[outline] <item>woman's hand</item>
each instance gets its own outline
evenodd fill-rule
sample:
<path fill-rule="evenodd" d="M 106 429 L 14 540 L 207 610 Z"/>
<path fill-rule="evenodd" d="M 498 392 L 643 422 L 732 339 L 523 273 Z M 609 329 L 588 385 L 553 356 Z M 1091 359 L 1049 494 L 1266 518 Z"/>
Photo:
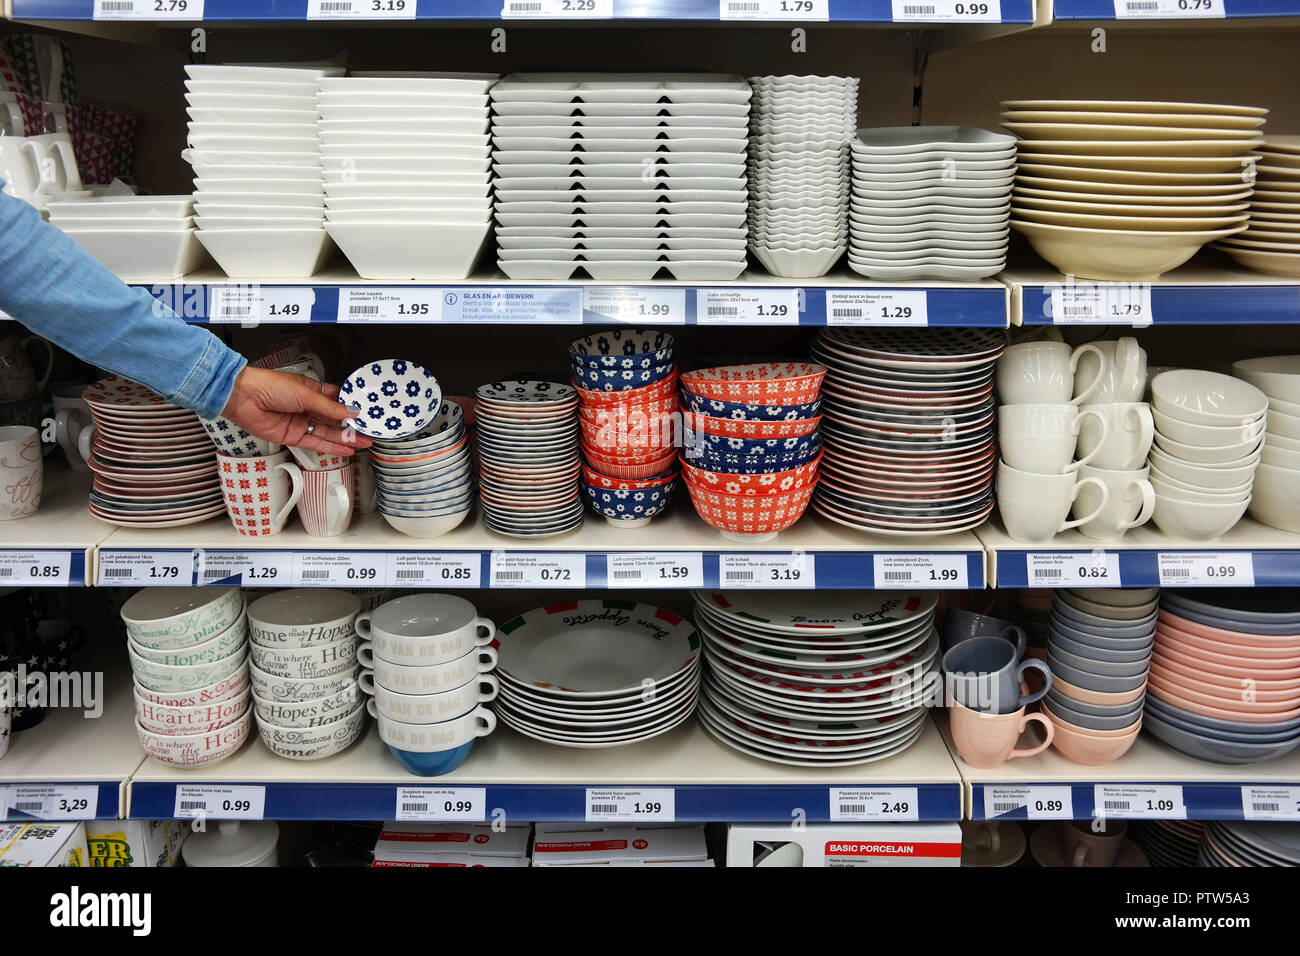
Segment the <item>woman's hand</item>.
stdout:
<path fill-rule="evenodd" d="M 283 445 L 297 447 L 325 454 L 350 456 L 358 449 L 369 447 L 370 439 L 340 425 L 354 414 L 338 402 L 338 387 L 294 374 L 246 366 L 238 375 L 230 398 L 221 415 L 258 438 Z"/>

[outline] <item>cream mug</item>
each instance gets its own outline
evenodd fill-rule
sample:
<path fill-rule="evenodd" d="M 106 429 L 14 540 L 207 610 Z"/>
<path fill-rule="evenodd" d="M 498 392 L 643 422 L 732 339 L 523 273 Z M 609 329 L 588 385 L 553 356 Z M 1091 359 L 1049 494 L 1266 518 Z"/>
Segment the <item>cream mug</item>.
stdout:
<path fill-rule="evenodd" d="M 1057 533 L 1077 527 L 1097 517 L 1109 501 L 1110 491 L 1104 482 L 1094 477 L 1078 479 L 1073 472 L 1053 475 L 1039 475 L 1015 469 L 1001 461 L 997 470 L 996 493 L 998 507 L 1008 534 L 1016 540 L 1029 543 L 1044 543 L 1050 541 Z M 1085 485 L 1098 489 L 1098 503 L 1093 510 L 1074 520 L 1066 520 L 1074 502 Z"/>
<path fill-rule="evenodd" d="M 1079 526 L 1079 532 L 1087 537 L 1108 540 L 1117 540 L 1129 529 L 1143 525 L 1151 518 L 1155 504 L 1155 491 L 1149 479 L 1149 467 L 1138 470 L 1109 470 L 1084 465 L 1079 471 L 1079 478 L 1095 478 L 1106 486 L 1109 494 L 1104 502 L 1099 501 L 1100 497 L 1094 486 L 1080 487 L 1073 507 L 1075 514 L 1093 515 Z"/>
<path fill-rule="evenodd" d="M 1094 413 L 1070 404 L 1023 404 L 1019 405 L 1002 405 L 998 410 L 998 441 L 1003 460 L 1013 468 L 1037 474 L 1057 474 L 1074 469 L 1091 461 L 1096 452 L 1075 461 L 1077 439 L 1084 419 L 1095 418 L 1104 437 L 1107 430 L 1107 423 Z"/>
<path fill-rule="evenodd" d="M 1089 404 L 1105 404 L 1139 402 L 1146 391 L 1147 375 L 1147 356 L 1134 337 L 1124 337 L 1117 340 L 1091 343 L 1096 351 L 1081 357 L 1075 373 L 1076 400 Z"/>
<path fill-rule="evenodd" d="M 1080 404 L 1093 394 L 1101 384 L 1101 350 L 1091 342 L 1073 349 L 1067 343 L 1048 340 L 1025 342 L 1009 346 L 997 362 L 996 377 L 998 394 L 1002 404 Z M 1094 356 L 1094 380 L 1076 395 L 1076 373 L 1082 359 L 1090 355 Z"/>
<path fill-rule="evenodd" d="M 1089 456 L 1088 463 L 1099 468 L 1118 470 L 1130 470 L 1142 467 L 1146 461 L 1154 440 L 1154 423 L 1149 404 L 1144 402 L 1126 402 L 1122 403 L 1088 404 L 1084 409 L 1094 415 L 1081 421 L 1077 449 L 1079 454 Z"/>

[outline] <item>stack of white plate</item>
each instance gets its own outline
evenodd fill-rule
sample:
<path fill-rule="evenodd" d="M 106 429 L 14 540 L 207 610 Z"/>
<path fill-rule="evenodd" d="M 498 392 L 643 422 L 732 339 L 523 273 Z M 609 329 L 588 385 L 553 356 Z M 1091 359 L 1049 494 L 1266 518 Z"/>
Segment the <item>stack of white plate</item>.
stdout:
<path fill-rule="evenodd" d="M 1259 148 L 1261 156 L 1255 168 L 1256 173 L 1248 230 L 1221 241 L 1216 245 L 1240 264 L 1257 271 L 1291 277 L 1300 277 L 1300 136 L 1269 136 Z"/>
<path fill-rule="evenodd" d="M 749 158 L 750 203 L 749 207 L 750 251 L 772 274 L 784 277 L 818 277 L 830 270 L 847 248 L 849 183 L 848 147 L 856 128 L 858 79 L 846 77 L 794 76 L 749 77 L 754 96 L 751 104 Z"/>
<path fill-rule="evenodd" d="M 969 529 L 982 523 L 992 509 L 995 464 L 993 378 L 995 364 L 1005 347 L 1005 334 L 997 330 L 955 329 L 839 329 L 823 329 L 812 347 L 811 356 L 829 368 L 823 386 L 823 458 L 813 508 L 828 519 L 875 534 L 909 536 L 944 534 Z"/>
<path fill-rule="evenodd" d="M 67 232 L 73 239 L 124 281 L 148 281 L 179 277 L 198 268 L 203 260 L 203 250 L 196 239 L 192 196 L 143 196 L 128 195 L 93 197 L 73 200 L 51 201 L 48 205 L 50 223 Z"/>
<path fill-rule="evenodd" d="M 187 65 L 186 74 L 190 150 L 185 155 L 195 169 L 195 212 L 200 241 L 227 274 L 233 278 L 309 277 L 321 268 L 334 248 L 324 230 L 324 205 L 316 105 L 316 82 L 319 77 L 342 75 L 342 67 L 302 68 L 247 66 Z"/>
<path fill-rule="evenodd" d="M 513 74 L 492 88 L 492 129 L 499 267 L 514 279 L 566 279 L 579 269 L 601 281 L 644 281 L 665 269 L 679 280 L 735 279 L 745 268 L 747 190 L 744 175 L 750 88 L 741 78 L 723 75 L 569 74 Z"/>
<path fill-rule="evenodd" d="M 1243 360 L 1232 364 L 1233 375 L 1259 388 L 1267 397 L 1269 405 L 1265 429 L 1265 443 L 1254 477 L 1253 494 L 1249 512 L 1257 521 L 1282 530 L 1300 532 L 1300 354 Z"/>
<path fill-rule="evenodd" d="M 1005 263 L 1011 190 L 1015 164 L 1015 143 L 1013 137 L 968 127 L 924 126 L 861 129 L 852 144 L 852 195 L 849 224 L 849 264 L 854 271 L 881 281 L 932 278 L 959 280 L 984 278 L 999 272 Z"/>
<path fill-rule="evenodd" d="M 1187 261 L 1203 245 L 1246 229 L 1252 163 L 1267 109 L 1253 107 L 1138 101 L 1034 101 L 1003 101 L 1003 126 L 1019 137 L 1019 169 L 1012 227 L 1025 235 L 1036 252 L 1063 272 L 1092 280 L 1149 281 Z"/>
<path fill-rule="evenodd" d="M 665 609 L 623 600 L 585 600 L 533 609 L 501 625 L 496 634 L 499 653 L 497 673 L 502 682 L 495 709 L 501 721 L 525 736 L 562 746 L 591 749 L 628 745 L 662 734 L 685 722 L 695 710 L 700 680 L 699 637 L 691 622 Z"/>
<path fill-rule="evenodd" d="M 469 275 L 491 231 L 488 92 L 499 76 L 485 73 L 365 73 L 319 80 L 320 148 L 325 171 L 326 229 L 362 277 L 372 279 L 463 279 Z"/>
<path fill-rule="evenodd" d="M 786 592 L 696 592 L 696 622 L 702 634 L 707 665 L 699 717 L 707 730 L 725 744 L 744 753 L 770 761 L 801 766 L 845 766 L 875 761 L 903 752 L 922 735 L 927 719 L 926 699 L 938 663 L 939 641 L 933 622 L 937 599 L 932 593 L 849 591 L 796 595 Z"/>

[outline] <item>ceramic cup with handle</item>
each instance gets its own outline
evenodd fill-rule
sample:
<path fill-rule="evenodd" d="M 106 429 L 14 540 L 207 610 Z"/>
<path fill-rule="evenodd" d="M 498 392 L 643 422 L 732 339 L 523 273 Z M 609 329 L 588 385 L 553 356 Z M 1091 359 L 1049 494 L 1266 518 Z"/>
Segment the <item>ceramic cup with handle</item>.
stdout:
<path fill-rule="evenodd" d="M 1122 471 L 1083 466 L 1079 471 L 1080 479 L 1095 478 L 1106 486 L 1108 493 L 1104 502 L 1094 486 L 1087 485 L 1080 487 L 1073 507 L 1076 514 L 1093 515 L 1079 526 L 1080 533 L 1088 537 L 1106 540 L 1115 540 L 1123 536 L 1126 531 L 1144 524 L 1151 518 L 1155 505 L 1155 491 L 1149 478 L 1150 468 Z"/>
<path fill-rule="evenodd" d="M 1130 470 L 1142 467 L 1145 463 L 1154 440 L 1154 423 L 1149 404 L 1144 402 L 1089 404 L 1082 410 L 1093 414 L 1081 419 L 1078 440 L 1077 453 L 1095 467 L 1116 470 Z"/>
<path fill-rule="evenodd" d="M 489 619 L 479 616 L 473 604 L 458 596 L 436 593 L 422 593 L 404 596 L 358 614 L 355 623 L 357 633 L 369 642 L 358 652 L 361 663 L 369 668 L 372 655 L 389 663 L 419 666 L 444 663 L 459 658 L 491 643 L 496 634 L 496 627 Z"/>
<path fill-rule="evenodd" d="M 27 136 L 0 136 L 0 179 L 5 180 L 4 193 L 31 202 L 39 197 L 44 187 L 41 177 L 43 153 L 39 146 L 31 141 Z"/>
<path fill-rule="evenodd" d="M 289 454 L 283 450 L 270 456 L 235 457 L 217 453 L 218 473 L 227 511 L 237 532 L 245 536 L 263 537 L 279 533 L 283 529 L 299 500 L 301 485 L 295 486 L 288 471 L 293 466 L 288 462 Z"/>
<path fill-rule="evenodd" d="M 1043 752 L 1053 741 L 1055 729 L 1051 721 L 1039 713 L 1026 714 L 1023 707 L 1006 714 L 993 714 L 981 713 L 957 704 L 951 704 L 948 709 L 950 730 L 959 755 L 969 765 L 982 769 L 994 769 L 1009 759 L 1028 757 Z M 1044 727 L 1046 738 L 1042 744 L 1032 748 L 1016 749 L 1016 745 L 1022 733 L 1032 721 Z"/>
<path fill-rule="evenodd" d="M 1124 337 L 1117 340 L 1091 343 L 1093 351 L 1080 357 L 1075 374 L 1075 401 L 1090 404 L 1134 403 L 1142 400 L 1147 384 L 1147 356 L 1134 337 Z"/>
<path fill-rule="evenodd" d="M 944 653 L 942 663 L 948 692 L 953 702 L 982 713 L 1007 714 L 1021 709 L 1045 696 L 1051 685 L 1051 670 L 1045 662 L 1033 658 L 1019 659 L 1015 645 L 1001 637 L 984 636 L 963 641 Z M 1025 675 L 1032 670 L 1040 671 L 1045 685 L 1029 695 L 1021 693 Z"/>
<path fill-rule="evenodd" d="M 363 691 L 372 695 L 376 685 L 401 693 L 414 695 L 438 693 L 467 683 L 477 675 L 493 670 L 498 662 L 496 648 L 485 646 L 476 648 L 464 656 L 442 664 L 418 666 L 394 664 L 372 655 L 373 669 L 363 670 L 358 680 Z"/>
<path fill-rule="evenodd" d="M 27 397 L 41 391 L 48 381 L 54 362 L 53 351 L 48 342 L 35 335 L 20 336 L 12 335 L 0 335 L 0 399 L 15 399 Z M 44 372 L 37 376 L 27 350 L 33 344 L 45 350 Z"/>
<path fill-rule="evenodd" d="M 1096 478 L 1078 478 L 1074 472 L 1051 475 L 1034 474 L 1015 469 L 1002 462 L 998 466 L 996 485 L 998 507 L 1008 534 L 1016 540 L 1029 543 L 1043 543 L 1051 540 L 1057 533 L 1077 527 L 1097 517 L 1108 502 L 1110 493 L 1104 482 Z M 1081 489 L 1087 485 L 1095 486 L 1101 497 L 1094 509 L 1073 520 L 1066 520 Z"/>
<path fill-rule="evenodd" d="M 1113 867 L 1118 859 L 1123 846 L 1127 830 L 1127 824 L 1121 820 L 1096 821 L 1102 827 L 1096 830 L 1092 821 L 1079 820 L 1075 821 L 1060 821 L 1059 830 L 1062 848 L 1068 865 L 1074 867 Z"/>
<path fill-rule="evenodd" d="M 69 133 L 65 132 L 45 133 L 27 139 L 36 145 L 39 156 L 38 161 L 45 192 L 60 192 L 81 190 L 82 184 L 77 161 Z"/>
<path fill-rule="evenodd" d="M 354 511 L 354 479 L 352 465 L 346 465 L 328 470 L 304 469 L 289 462 L 284 467 L 293 484 L 299 515 L 308 534 L 313 536 L 330 537 L 341 535 L 349 529 Z"/>
<path fill-rule="evenodd" d="M 377 718 L 379 735 L 396 759 L 410 772 L 423 776 L 437 776 L 454 770 L 465 760 L 475 740 L 491 733 L 496 728 L 496 714 L 481 705 L 468 713 L 445 721 L 421 724 L 414 724 L 394 720 L 381 714 Z"/>
<path fill-rule="evenodd" d="M 372 716 L 383 715 L 394 720 L 415 724 L 440 722 L 459 716 L 495 699 L 499 692 L 499 679 L 491 674 L 483 674 L 468 683 L 437 694 L 419 695 L 400 694 L 375 685 L 373 698 L 367 705 Z"/>
<path fill-rule="evenodd" d="M 55 438 L 70 467 L 76 472 L 88 472 L 89 468 L 79 450 L 78 444 L 80 433 L 92 424 L 89 405 L 82 396 L 84 385 L 74 385 L 58 388 L 52 392 L 51 399 L 55 415 Z"/>
<path fill-rule="evenodd" d="M 1091 343 L 1072 348 L 1067 343 L 1055 341 L 1030 341 L 1009 346 L 997 362 L 996 379 L 999 398 L 1003 404 L 1080 404 L 1093 394 L 1100 385 L 1103 376 L 1099 367 L 1101 350 Z M 1076 371 L 1086 355 L 1096 356 L 1094 379 L 1076 395 Z"/>
<path fill-rule="evenodd" d="M 1085 419 L 1096 419 L 1104 437 L 1108 425 L 1092 412 L 1067 403 L 1050 405 L 1042 404 L 1002 405 L 998 410 L 998 440 L 1003 460 L 1012 467 L 1035 474 L 1058 474 L 1072 470 L 1092 460 L 1091 454 L 1075 461 L 1077 437 Z"/>
<path fill-rule="evenodd" d="M 1027 635 L 1023 628 L 1004 620 L 953 607 L 946 612 L 941 637 L 941 648 L 945 652 L 963 641 L 982 636 L 995 636 L 1008 640 L 1015 646 L 1017 658 L 1023 657 L 1027 647 Z"/>
<path fill-rule="evenodd" d="M 231 457 L 261 457 L 275 455 L 283 449 L 281 445 L 258 438 L 226 418 L 220 417 L 213 419 L 199 419 L 219 454 Z"/>
<path fill-rule="evenodd" d="M 41 503 L 43 488 L 43 455 L 39 432 L 31 426 L 2 426 L 0 430 L 0 520 L 12 520 L 28 517 L 36 513 Z"/>

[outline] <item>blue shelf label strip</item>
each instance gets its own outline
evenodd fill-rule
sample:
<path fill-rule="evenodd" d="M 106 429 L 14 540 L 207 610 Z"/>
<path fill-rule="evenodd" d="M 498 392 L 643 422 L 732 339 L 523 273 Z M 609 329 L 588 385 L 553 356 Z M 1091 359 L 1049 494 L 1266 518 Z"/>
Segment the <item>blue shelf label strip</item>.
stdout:
<path fill-rule="evenodd" d="M 1165 818 L 1196 820 L 1228 820 L 1239 821 L 1245 819 L 1242 794 L 1246 789 L 1257 787 L 1262 790 L 1285 788 L 1296 784 L 1258 784 L 1244 778 L 1240 783 L 1224 784 L 1215 783 L 1151 784 L 1134 783 L 1133 787 L 1151 787 L 1164 791 L 1181 789 L 1182 810 L 1165 814 Z M 1098 814 L 1095 804 L 1096 785 L 1076 783 L 1027 783 L 1020 786 L 1053 791 L 1069 789 L 1072 802 L 1072 812 L 1068 817 L 1077 820 L 1091 820 Z M 978 784 L 973 787 L 972 819 L 1026 820 L 1032 817 L 1027 806 L 1002 814 L 987 814 L 986 793 L 998 785 Z M 1158 809 L 1150 813 L 1128 813 L 1112 811 L 1104 815 L 1114 819 L 1149 819 L 1161 817 Z M 1041 819 L 1062 818 L 1049 807 L 1037 817 Z M 1115 784 L 1116 787 L 1125 787 L 1129 784 Z"/>
<path fill-rule="evenodd" d="M 1156 284 L 1151 289 L 1152 323 L 1156 325 L 1251 325 L 1300 323 L 1300 285 L 1245 285 L 1222 286 L 1195 285 L 1181 286 Z M 1022 286 L 1022 323 L 1027 326 L 1052 325 L 1049 287 L 1037 285 Z M 1261 16 L 1300 15 L 1300 0 L 1293 0 L 1291 14 L 1257 14 Z M 1056 15 L 1061 18 L 1059 2 Z M 1078 19 L 1099 19 L 1093 16 Z M 1122 320 L 1111 324 L 1126 324 Z"/>
<path fill-rule="evenodd" d="M 1062 552 L 1048 547 L 1035 551 L 997 551 L 996 588 L 1025 588 L 1033 586 L 1119 586 L 1131 588 L 1160 586 L 1159 556 L 1185 552 L 1212 551 L 1218 553 L 1238 553 L 1251 555 L 1254 571 L 1254 585 L 1260 587 L 1293 587 L 1300 578 L 1300 550 L 1263 550 L 1224 548 L 1210 545 L 1203 549 L 1185 548 L 1169 549 L 1163 552 L 1152 550 L 1099 550 L 1069 549 Z M 1092 557 L 1101 554 L 1117 559 L 1120 578 L 1118 583 L 1101 579 L 1073 579 L 1054 582 L 1030 582 L 1029 565 L 1030 554 L 1066 553 Z M 1233 578 L 1224 578 L 1224 586 L 1234 584 Z"/>
<path fill-rule="evenodd" d="M 1240 18 L 1292 17 L 1300 15 L 1300 4 L 1293 0 L 1184 0 L 1175 7 L 1189 12 L 1185 19 L 1215 19 L 1208 12 L 1217 5 L 1223 12 L 1221 16 L 1231 19 Z M 1054 8 L 1054 19 L 1059 20 L 1117 20 L 1114 0 L 1056 0 Z"/>

